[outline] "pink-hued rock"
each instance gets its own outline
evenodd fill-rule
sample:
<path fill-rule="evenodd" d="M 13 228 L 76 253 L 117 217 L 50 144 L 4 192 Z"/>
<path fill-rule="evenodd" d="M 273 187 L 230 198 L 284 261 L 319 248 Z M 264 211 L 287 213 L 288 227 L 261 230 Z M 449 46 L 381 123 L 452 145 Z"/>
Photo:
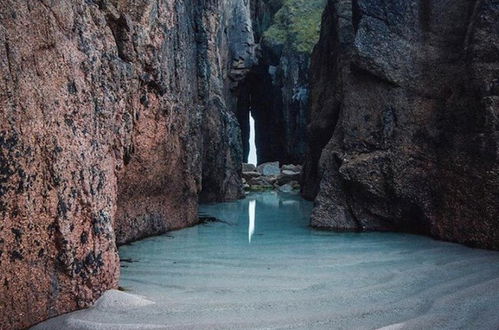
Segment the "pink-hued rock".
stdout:
<path fill-rule="evenodd" d="M 247 39 L 230 37 L 224 30 L 229 20 L 244 20 L 246 7 L 234 8 L 210 1 L 196 5 L 189 1 L 169 0 L 158 3 L 146 1 L 20 1 L 0 0 L 0 238 L 0 328 L 5 329 L 26 327 L 52 316 L 88 306 L 106 290 L 117 286 L 119 266 L 116 244 L 196 223 L 198 194 L 204 190 L 208 200 L 236 199 L 242 196 L 241 169 L 240 134 L 236 121 L 225 105 L 231 81 L 224 74 L 232 65 L 233 48 L 250 56 L 252 31 L 247 31 Z"/>

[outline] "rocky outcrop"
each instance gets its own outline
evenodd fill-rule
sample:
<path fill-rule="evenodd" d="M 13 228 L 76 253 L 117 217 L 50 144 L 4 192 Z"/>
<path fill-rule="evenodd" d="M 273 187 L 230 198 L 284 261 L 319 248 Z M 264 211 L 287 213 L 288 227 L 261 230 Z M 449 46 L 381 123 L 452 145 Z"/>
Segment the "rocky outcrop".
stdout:
<path fill-rule="evenodd" d="M 312 226 L 340 230 L 398 230 L 429 234 L 437 238 L 485 248 L 499 249 L 499 206 L 497 202 L 499 187 L 498 135 L 499 85 L 499 8 L 496 0 L 453 0 L 451 7 L 446 1 L 404 0 L 330 0 L 324 14 L 320 41 L 313 54 L 311 100 L 310 149 L 306 162 L 304 196 L 315 199 Z"/>
<path fill-rule="evenodd" d="M 300 183 L 299 183 L 302 173 L 302 165 L 286 165 L 280 166 L 279 162 L 271 162 L 269 163 L 264 163 L 255 168 L 255 165 L 243 163 L 242 169 L 243 185 L 246 193 L 273 190 L 278 190 L 282 192 L 290 192 L 294 191 L 299 192 L 300 188 Z"/>
<path fill-rule="evenodd" d="M 240 135 L 234 115 L 228 110 L 230 89 L 233 81 L 229 73 L 240 71 L 241 62 L 253 60 L 252 30 L 231 32 L 251 15 L 247 1 L 211 1 L 195 2 L 178 0 L 156 1 L 97 0 L 91 1 L 46 1 L 24 2 L 0 0 L 0 176 L 0 329 L 25 327 L 52 316 L 87 306 L 104 291 L 117 285 L 119 266 L 116 244 L 196 223 L 198 195 L 205 200 L 235 199 L 242 196 Z"/>
<path fill-rule="evenodd" d="M 321 14 L 326 0 L 289 0 L 279 1 L 257 0 L 252 2 L 253 28 L 258 46 L 258 62 L 252 68 L 238 87 L 238 101 L 236 113 L 241 126 L 244 145 L 244 156 L 249 154 L 249 111 L 255 120 L 257 156 L 260 163 L 275 161 L 283 163 L 302 163 L 307 147 L 306 129 L 308 112 L 308 76 L 311 50 L 318 38 Z"/>

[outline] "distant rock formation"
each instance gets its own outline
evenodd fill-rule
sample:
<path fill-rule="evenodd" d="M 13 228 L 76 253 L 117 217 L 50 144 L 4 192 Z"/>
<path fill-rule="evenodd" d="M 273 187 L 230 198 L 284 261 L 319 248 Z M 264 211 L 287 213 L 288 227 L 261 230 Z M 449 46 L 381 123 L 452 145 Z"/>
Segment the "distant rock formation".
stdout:
<path fill-rule="evenodd" d="M 252 0 L 253 29 L 257 46 L 257 62 L 240 83 L 235 92 L 238 96 L 236 112 L 242 130 L 244 155 L 247 155 L 249 150 L 249 110 L 255 120 L 257 153 L 259 163 L 278 161 L 286 164 L 303 162 L 307 146 L 306 130 L 308 114 L 309 76 L 310 57 L 313 47 L 318 40 L 321 16 L 326 0 L 285 0 L 281 1 L 265 0 Z"/>
<path fill-rule="evenodd" d="M 450 2 L 438 0 L 330 0 L 323 17 L 321 37 L 313 56 L 311 79 L 311 121 L 309 129 L 310 149 L 305 166 L 303 195 L 316 203 L 311 225 L 322 228 L 359 231 L 372 230 L 397 230 L 428 234 L 437 238 L 485 248 L 499 249 L 499 134 L 499 6 L 496 0 L 458 0 Z"/>
<path fill-rule="evenodd" d="M 281 167 L 279 162 L 270 162 L 268 163 L 263 163 L 257 167 L 251 164 L 247 164 L 243 163 L 242 169 L 243 183 L 243 187 L 247 193 L 271 190 L 277 190 L 283 192 L 299 192 L 300 188 L 300 180 L 302 172 L 302 165 L 282 165 Z"/>

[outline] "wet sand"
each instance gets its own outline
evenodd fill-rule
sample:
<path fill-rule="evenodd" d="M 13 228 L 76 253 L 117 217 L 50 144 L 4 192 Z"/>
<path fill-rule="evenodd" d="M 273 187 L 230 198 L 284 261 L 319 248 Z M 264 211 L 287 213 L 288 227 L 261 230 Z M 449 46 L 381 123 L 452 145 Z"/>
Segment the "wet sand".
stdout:
<path fill-rule="evenodd" d="M 110 291 L 92 308 L 58 317 L 39 325 L 36 329 L 352 329 L 457 329 L 499 329 L 499 253 L 475 249 L 413 235 L 389 233 L 337 233 L 317 231 L 307 226 L 312 205 L 295 195 L 271 193 L 254 194 L 242 201 L 202 206 L 200 212 L 222 220 L 148 239 L 121 248 L 122 272 L 120 285 L 127 291 Z"/>

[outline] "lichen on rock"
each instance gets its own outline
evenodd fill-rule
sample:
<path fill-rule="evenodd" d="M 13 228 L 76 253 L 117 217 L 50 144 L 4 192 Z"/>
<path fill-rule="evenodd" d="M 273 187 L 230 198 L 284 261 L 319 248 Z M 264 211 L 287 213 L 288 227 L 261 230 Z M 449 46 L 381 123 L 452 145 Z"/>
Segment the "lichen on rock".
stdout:
<path fill-rule="evenodd" d="M 319 39 L 321 17 L 325 4 L 326 0 L 283 0 L 282 6 L 274 16 L 273 23 L 264 33 L 264 37 L 268 43 L 281 45 L 288 44 L 294 51 L 311 54 L 313 48 Z"/>

